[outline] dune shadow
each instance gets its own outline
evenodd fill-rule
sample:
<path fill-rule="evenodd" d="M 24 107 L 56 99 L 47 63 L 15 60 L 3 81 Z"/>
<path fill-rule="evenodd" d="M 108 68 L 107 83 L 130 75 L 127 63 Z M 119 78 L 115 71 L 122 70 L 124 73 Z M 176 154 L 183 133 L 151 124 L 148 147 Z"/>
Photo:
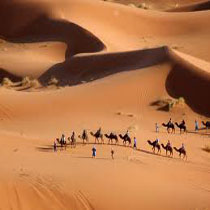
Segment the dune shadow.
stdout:
<path fill-rule="evenodd" d="M 110 160 L 110 158 L 98 157 L 97 156 L 94 158 L 90 156 L 72 156 L 72 158 L 81 159 L 94 159 L 98 160 L 96 159 L 101 160 Z"/>
<path fill-rule="evenodd" d="M 86 82 L 86 83 L 92 81 L 103 78 L 107 76 L 115 74 L 121 72 L 145 68 L 151 66 L 164 62 L 167 59 L 166 46 L 161 47 L 124 52 L 91 54 L 86 55 L 80 54 L 73 56 L 65 62 L 53 66 L 47 71 L 42 75 L 40 76 L 40 80 L 43 81 L 47 80 L 52 76 L 50 75 L 55 75 L 58 80 L 61 81 L 60 85 L 77 85 Z"/>
<path fill-rule="evenodd" d="M 210 10 L 210 1 L 208 0 L 207 1 L 195 3 L 192 3 L 188 5 L 180 6 L 179 7 L 167 10 L 167 12 L 194 12 L 201 11 Z"/>
<path fill-rule="evenodd" d="M 210 102 L 209 97 L 210 99 L 210 94 L 208 90 L 210 89 L 210 78 L 208 74 L 204 72 L 200 73 L 199 71 L 193 71 L 190 67 L 186 67 L 183 65 L 175 64 L 168 76 L 165 83 L 165 86 L 168 93 L 171 97 L 176 98 L 182 97 L 184 98 L 187 105 L 192 108 L 192 110 L 200 114 L 205 116 L 210 117 Z"/>
<path fill-rule="evenodd" d="M 106 49 L 106 47 L 100 39 L 87 30 L 76 24 L 66 20 L 56 19 L 52 19 L 48 11 L 37 4 L 17 3 L 12 3 L 8 0 L 3 1 L 5 2 L 0 2 L 0 37 L 8 41 L 15 43 L 31 43 L 51 41 L 58 41 L 66 43 L 67 47 L 65 55 L 65 61 L 62 63 L 58 63 L 54 65 L 47 70 L 38 78 L 43 85 L 46 85 L 50 78 L 53 76 L 57 78 L 60 86 L 71 85 L 75 85 L 94 80 L 123 71 L 139 69 L 151 66 L 162 62 L 167 58 L 166 46 L 149 49 L 142 49 L 128 52 L 108 53 L 97 53 Z M 6 22 L 2 21 L 5 17 Z M 20 11 L 22 15 L 18 15 Z"/>
<path fill-rule="evenodd" d="M 5 40 L 14 43 L 33 43 L 53 41 L 62 42 L 66 43 L 67 49 L 65 55 L 66 60 L 72 56 L 79 53 L 83 53 L 98 52 L 103 50 L 106 48 L 102 41 L 100 40 L 89 31 L 76 24 L 69 21 L 58 19 L 52 19 L 50 16 L 50 12 L 42 7 L 35 3 L 24 3 L 24 4 L 7 0 L 0 2 L 0 37 Z M 56 66 L 58 71 L 62 70 L 62 64 Z M 11 75 L 7 75 L 12 79 L 13 79 Z M 64 66 L 65 68 L 65 61 Z M 43 76 L 42 81 L 43 83 Z"/>
<path fill-rule="evenodd" d="M 10 80 L 14 81 L 12 82 L 17 82 L 21 80 L 21 77 L 19 77 L 13 74 L 8 71 L 7 71 L 4 69 L 0 68 L 0 83 L 2 83 L 4 77 L 5 78 L 10 78 Z"/>

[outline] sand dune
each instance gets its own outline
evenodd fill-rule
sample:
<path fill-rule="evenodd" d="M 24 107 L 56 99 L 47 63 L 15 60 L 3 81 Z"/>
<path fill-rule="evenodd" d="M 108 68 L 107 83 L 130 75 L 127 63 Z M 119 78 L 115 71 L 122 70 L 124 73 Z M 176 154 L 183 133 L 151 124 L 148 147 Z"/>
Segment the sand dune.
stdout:
<path fill-rule="evenodd" d="M 209 106 L 210 71 L 209 36 L 210 36 L 208 2 L 187 0 L 180 2 L 167 0 L 157 1 L 147 1 L 150 10 L 141 9 L 99 0 L 37 0 L 21 0 L 11 1 L 0 1 L 0 81 L 7 77 L 15 83 L 0 88 L 0 135 L 1 139 L 0 156 L 0 194 L 1 198 L 0 209 L 148 209 L 206 209 L 210 208 L 209 193 L 210 186 L 209 171 L 209 154 L 201 149 L 209 144 L 209 133 L 201 125 L 201 121 L 206 120 L 210 117 Z M 74 129 L 77 137 L 84 128 L 89 132 L 97 130 L 101 125 L 103 133 L 115 132 L 124 134 L 128 128 L 132 137 L 137 136 L 137 151 L 123 145 L 121 139 L 118 146 L 105 144 L 97 144 L 97 159 L 91 159 L 91 149 L 95 139 L 90 136 L 90 143 L 85 145 L 77 138 L 78 144 L 76 148 L 69 147 L 65 150 L 60 148 L 54 153 L 52 147 L 53 141 L 63 133 L 68 137 Z M 183 142 L 187 150 L 188 161 L 181 160 L 175 150 L 173 158 L 166 157 L 164 149 L 160 155 L 153 154 L 147 139 L 153 140 L 158 137 L 165 145 L 169 139 L 173 146 L 180 147 Z M 155 133 L 155 123 L 167 122 L 170 117 L 177 122 L 186 121 L 188 133 L 180 135 L 178 127 L 175 134 L 167 134 L 165 127 L 160 127 L 160 134 Z M 173 100 L 184 97 L 186 104 L 174 108 L 170 111 L 166 111 L 156 101 Z M 32 87 L 29 83 L 23 84 L 22 79 L 28 75 L 36 82 L 40 81 L 42 86 Z M 60 85 L 47 85 L 51 77 L 56 77 Z M 199 121 L 199 133 L 194 132 L 194 119 Z M 115 160 L 110 159 L 111 146 L 115 148 Z M 116 2 L 127 4 L 124 0 Z M 178 8 L 172 10 L 178 2 Z M 138 4 L 135 0 L 129 2 Z"/>
<path fill-rule="evenodd" d="M 190 4 L 175 8 L 168 10 L 168 12 L 187 12 L 198 11 L 209 10 L 210 8 L 210 1 L 203 1 L 205 2 L 200 2 L 192 4 L 192 3 Z"/>

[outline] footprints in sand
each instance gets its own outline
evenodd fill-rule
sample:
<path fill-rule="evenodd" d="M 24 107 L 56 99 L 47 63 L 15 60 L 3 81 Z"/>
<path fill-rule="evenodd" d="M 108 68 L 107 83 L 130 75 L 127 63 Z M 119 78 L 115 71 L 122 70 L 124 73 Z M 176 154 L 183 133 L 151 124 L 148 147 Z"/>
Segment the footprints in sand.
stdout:
<path fill-rule="evenodd" d="M 78 208 L 76 209 L 83 209 L 90 210 L 94 210 L 94 208 L 90 201 L 89 200 L 84 194 L 83 192 L 79 190 L 75 195 L 75 198 L 77 202 L 77 206 Z"/>
<path fill-rule="evenodd" d="M 0 103 L 0 119 L 6 119 L 10 120 L 14 118 L 15 117 L 12 111 L 12 108 L 8 105 L 4 105 Z"/>

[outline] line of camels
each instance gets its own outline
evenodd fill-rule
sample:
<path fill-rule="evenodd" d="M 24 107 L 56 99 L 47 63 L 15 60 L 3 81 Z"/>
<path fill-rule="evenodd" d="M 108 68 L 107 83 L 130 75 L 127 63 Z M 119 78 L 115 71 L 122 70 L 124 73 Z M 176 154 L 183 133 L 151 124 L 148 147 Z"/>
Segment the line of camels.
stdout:
<path fill-rule="evenodd" d="M 115 145 L 119 144 L 119 138 L 122 139 L 123 143 L 123 145 L 127 146 L 127 142 L 130 147 L 131 147 L 131 145 L 132 141 L 130 136 L 127 133 L 123 135 L 121 134 L 117 135 L 112 132 L 109 134 L 102 134 L 100 129 L 95 132 L 96 133 L 90 132 L 91 133 L 89 134 L 95 138 L 95 143 L 100 143 L 104 144 L 104 135 L 108 140 L 108 144 L 113 144 L 113 141 L 115 141 Z M 181 148 L 172 147 L 172 146 L 167 144 L 167 145 L 162 144 L 160 145 L 157 141 L 153 141 L 147 140 L 148 144 L 152 146 L 152 150 L 154 154 L 155 153 L 157 148 L 157 154 L 161 153 L 161 146 L 166 151 L 166 155 L 167 157 L 169 152 L 169 157 L 173 157 L 173 149 L 177 152 L 179 153 L 179 158 L 183 157 L 183 159 L 187 158 L 187 153 L 185 149 L 181 147 Z M 83 143 L 84 144 L 89 142 L 89 138 L 87 133 L 85 129 L 82 134 L 83 135 L 79 135 L 78 138 L 82 139 Z M 74 131 L 71 137 L 68 137 L 68 141 L 69 141 L 71 146 L 74 147 L 76 147 L 76 139 Z M 58 143 L 62 146 L 60 147 L 67 145 L 66 141 L 61 139 L 57 138 L 57 143 Z"/>
<path fill-rule="evenodd" d="M 170 122 L 166 123 L 168 124 L 162 123 L 162 126 L 167 128 L 167 132 L 170 133 L 175 133 L 175 124 L 180 130 L 180 134 L 183 133 L 187 133 L 187 128 L 185 124 L 181 122 L 179 125 L 177 122 L 174 123 Z M 205 127 L 207 129 L 205 130 L 210 129 L 210 121 L 205 121 L 207 122 L 202 121 L 202 123 Z"/>
<path fill-rule="evenodd" d="M 181 158 L 183 154 L 183 159 L 185 159 L 186 158 L 187 160 L 187 153 L 185 149 L 185 148 L 180 147 L 182 148 L 172 147 L 171 145 L 167 145 L 161 144 L 160 146 L 160 144 L 155 141 L 151 142 L 153 141 L 148 140 L 148 142 L 147 140 L 148 144 L 152 146 L 153 153 L 154 152 L 155 152 L 156 147 L 158 151 L 157 153 L 161 153 L 161 147 L 162 145 L 162 147 L 166 152 L 166 156 L 168 156 L 168 155 L 167 155 L 169 151 L 169 155 L 171 157 L 173 157 L 173 149 L 177 152 L 179 153 L 179 157 Z"/>

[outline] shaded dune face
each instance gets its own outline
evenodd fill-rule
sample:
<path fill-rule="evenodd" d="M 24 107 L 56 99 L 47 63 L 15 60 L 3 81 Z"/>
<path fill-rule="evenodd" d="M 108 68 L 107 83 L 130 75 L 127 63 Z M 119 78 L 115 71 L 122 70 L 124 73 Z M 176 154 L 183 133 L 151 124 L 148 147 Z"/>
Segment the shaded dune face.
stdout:
<path fill-rule="evenodd" d="M 210 85 L 210 78 L 209 74 L 205 73 L 199 73 L 199 71 L 193 71 L 195 70 L 190 68 L 182 65 L 176 64 L 173 68 L 171 72 L 169 74 L 166 80 L 166 88 L 168 93 L 173 97 L 177 98 L 181 96 L 185 98 L 186 103 L 196 112 L 203 115 L 210 117 L 209 107 L 210 107 L 209 93 Z"/>
<path fill-rule="evenodd" d="M 166 47 L 162 46 L 164 47 L 159 47 L 151 49 L 146 49 L 127 52 L 109 53 L 98 54 L 92 55 L 94 54 L 89 54 L 84 56 L 76 55 L 66 62 L 61 64 L 57 64 L 47 71 L 40 77 L 40 81 L 44 83 L 52 76 L 50 75 L 55 75 L 62 83 L 60 84 L 65 85 L 69 84 L 72 85 L 77 85 L 84 81 L 89 82 L 93 80 L 104 78 L 106 76 L 115 74 L 119 72 L 135 70 L 136 69 L 140 69 L 154 65 L 163 62 L 168 58 L 167 54 Z"/>
<path fill-rule="evenodd" d="M 0 82 L 2 82 L 3 78 L 9 78 L 14 82 L 20 81 L 21 79 L 21 77 L 19 77 L 9 72 L 4 69 L 0 68 Z"/>
<path fill-rule="evenodd" d="M 207 2 L 196 3 L 183 6 L 168 10 L 168 12 L 194 12 L 199 11 L 210 10 L 210 1 L 205 1 Z"/>
<path fill-rule="evenodd" d="M 39 42 L 48 41 L 58 41 L 65 42 L 68 46 L 66 57 L 71 56 L 78 53 L 91 52 L 95 52 L 103 50 L 105 47 L 103 43 L 96 37 L 85 29 L 73 23 L 67 21 L 51 19 L 47 13 L 47 11 L 43 11 L 43 9 L 36 5 L 30 4 L 31 5 L 23 4 L 17 4 L 2 2 L 0 4 L 0 24 L 1 28 L 0 31 L 0 36 L 9 41 L 19 43 Z"/>

